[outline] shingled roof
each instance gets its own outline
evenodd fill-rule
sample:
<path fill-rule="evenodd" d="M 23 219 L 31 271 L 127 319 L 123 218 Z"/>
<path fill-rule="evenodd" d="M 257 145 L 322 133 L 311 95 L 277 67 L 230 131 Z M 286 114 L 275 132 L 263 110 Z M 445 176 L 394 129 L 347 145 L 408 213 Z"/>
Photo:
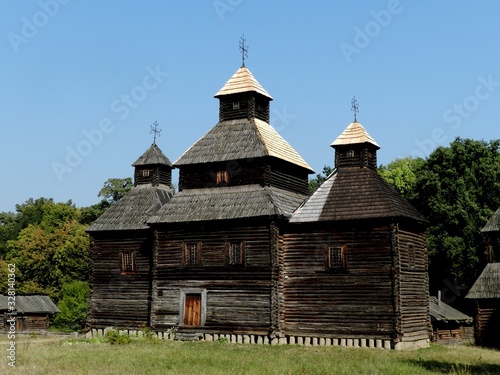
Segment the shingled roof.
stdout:
<path fill-rule="evenodd" d="M 267 216 L 275 216 L 290 217 L 292 213 L 307 196 L 273 187 L 263 187 L 257 184 L 213 188 L 187 189 L 177 194 L 150 219 L 147 223 L 163 223 L 186 222 L 220 220 Z"/>
<path fill-rule="evenodd" d="M 144 153 L 144 154 L 139 157 L 131 166 L 154 165 L 165 165 L 171 167 L 173 167 L 170 161 L 163 153 L 157 145 L 154 142 Z"/>
<path fill-rule="evenodd" d="M 172 197 L 174 192 L 170 186 L 164 185 L 153 186 L 149 184 L 135 186 L 122 198 L 113 206 L 107 210 L 93 223 L 85 230 L 88 232 L 120 230 L 139 230 L 149 228 L 146 222 L 153 215 Z"/>
<path fill-rule="evenodd" d="M 431 319 L 437 321 L 449 322 L 452 321 L 457 322 L 472 323 L 473 318 L 455 309 L 442 301 L 439 301 L 437 297 L 433 296 L 430 296 L 429 301 L 429 306 Z"/>
<path fill-rule="evenodd" d="M 496 211 L 488 221 L 484 227 L 482 228 L 481 232 L 500 232 L 500 209 L 499 207 Z"/>
<path fill-rule="evenodd" d="M 380 218 L 408 218 L 421 223 L 427 223 L 426 219 L 412 206 L 389 184 L 372 168 L 344 167 L 335 170 L 302 206 L 296 210 L 290 221 L 295 223 L 321 221 L 333 221 Z"/>
<path fill-rule="evenodd" d="M 196 142 L 175 161 L 174 165 L 178 166 L 194 164 L 227 161 L 234 160 L 249 159 L 267 156 L 272 156 L 286 161 L 304 168 L 313 173 L 312 169 L 304 160 L 277 132 L 271 125 L 257 118 L 250 119 L 239 119 L 223 121 L 215 125 L 212 129 Z"/>
<path fill-rule="evenodd" d="M 60 311 L 58 308 L 50 298 L 49 296 L 39 295 L 17 295 L 15 299 L 15 312 L 20 313 L 33 313 L 31 314 L 40 313 L 59 313 Z M 0 295 L 0 312 L 9 311 L 8 299 L 9 297 L 5 295 Z"/>
<path fill-rule="evenodd" d="M 356 121 L 347 126 L 347 127 L 335 140 L 331 145 L 333 147 L 337 146 L 358 144 L 367 143 L 374 145 L 378 148 L 381 148 L 372 137 L 368 133 L 364 127 Z"/>
<path fill-rule="evenodd" d="M 267 97 L 271 100 L 273 99 L 254 77 L 248 68 L 243 66 L 238 69 L 233 75 L 225 84 L 215 95 L 215 97 L 246 92 L 255 92 Z"/>
<path fill-rule="evenodd" d="M 481 274 L 471 288 L 465 298 L 470 299 L 496 299 L 500 298 L 500 263 L 488 263 Z"/>

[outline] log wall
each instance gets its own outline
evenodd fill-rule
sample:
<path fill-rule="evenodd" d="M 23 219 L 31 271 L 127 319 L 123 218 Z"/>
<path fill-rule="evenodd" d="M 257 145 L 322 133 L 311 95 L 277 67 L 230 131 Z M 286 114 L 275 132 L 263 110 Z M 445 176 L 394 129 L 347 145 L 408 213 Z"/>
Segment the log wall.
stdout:
<path fill-rule="evenodd" d="M 475 340 L 477 345 L 500 348 L 500 299 L 478 299 L 476 302 L 477 312 L 476 310 L 475 331 Z"/>
<path fill-rule="evenodd" d="M 209 225 L 191 223 L 185 226 L 170 230 L 157 230 L 155 240 L 153 288 L 152 325 L 158 331 L 166 330 L 174 326 L 181 326 L 181 329 L 192 329 L 198 332 L 254 333 L 267 334 L 271 323 L 271 268 L 271 235 L 270 225 L 250 225 L 238 226 L 237 224 L 221 223 Z M 181 303 L 182 293 L 206 293 L 206 302 L 204 307 L 205 323 L 202 327 L 183 327 L 181 312 Z M 245 264 L 237 266 L 227 265 L 227 243 L 245 241 Z M 198 265 L 183 266 L 182 255 L 183 244 L 200 244 L 201 254 Z"/>
<path fill-rule="evenodd" d="M 391 237 L 391 230 L 390 226 L 374 227 L 369 226 L 355 227 L 341 227 L 332 224 L 321 229 L 297 226 L 284 236 L 285 331 L 287 335 L 302 335 L 336 337 L 385 339 L 393 337 L 395 329 L 395 316 L 393 296 L 393 279 Z M 346 259 L 347 267 L 345 271 L 325 271 L 325 247 L 328 243 L 337 246 L 347 245 Z"/>
<path fill-rule="evenodd" d="M 397 264 L 396 271 L 398 296 L 397 297 L 399 306 L 397 306 L 398 316 L 398 326 L 397 328 L 399 339 L 403 341 L 411 341 L 430 337 L 429 306 L 428 287 L 429 283 L 428 274 L 428 261 L 426 241 L 426 234 L 421 230 L 412 230 L 408 227 L 400 227 L 398 224 L 395 228 L 395 237 L 397 250 L 395 252 Z"/>
<path fill-rule="evenodd" d="M 133 329 L 142 326 L 148 325 L 149 319 L 151 291 L 152 231 L 139 231 L 123 233 L 115 232 L 111 234 L 99 234 L 91 240 L 91 253 L 92 271 L 90 279 L 91 291 L 89 310 L 88 325 L 92 328 L 116 327 Z M 135 252 L 135 273 L 121 274 L 121 251 Z"/>

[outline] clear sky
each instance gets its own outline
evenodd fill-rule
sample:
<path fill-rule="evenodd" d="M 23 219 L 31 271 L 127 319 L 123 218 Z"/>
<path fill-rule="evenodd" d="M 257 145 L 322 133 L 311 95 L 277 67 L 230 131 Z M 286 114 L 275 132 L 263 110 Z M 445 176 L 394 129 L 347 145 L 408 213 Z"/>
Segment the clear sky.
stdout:
<path fill-rule="evenodd" d="M 0 2 L 0 158 L 2 163 L 0 211 L 14 211 L 15 205 L 31 198 L 45 197 L 64 202 L 70 199 L 79 207 L 98 203 L 97 193 L 109 177 L 133 177 L 132 163 L 152 144 L 150 125 L 157 120 L 163 132 L 156 142 L 172 162 L 218 122 L 218 100 L 212 97 L 242 64 L 238 44 L 241 34 L 245 35 L 249 49 L 246 65 L 274 99 L 271 103 L 271 123 L 318 173 L 325 164 L 333 165 L 333 150 L 328 146 L 353 119 L 350 101 L 355 94 L 359 102 L 358 120 L 380 145 L 379 164 L 386 164 L 399 157 L 426 156 L 437 146 L 446 146 L 456 137 L 490 140 L 500 138 L 497 119 L 500 115 L 500 2 L 492 0 L 476 1 L 435 1 L 387 0 L 357 1 L 183 0 L 115 1 L 66 0 L 4 1 Z"/>

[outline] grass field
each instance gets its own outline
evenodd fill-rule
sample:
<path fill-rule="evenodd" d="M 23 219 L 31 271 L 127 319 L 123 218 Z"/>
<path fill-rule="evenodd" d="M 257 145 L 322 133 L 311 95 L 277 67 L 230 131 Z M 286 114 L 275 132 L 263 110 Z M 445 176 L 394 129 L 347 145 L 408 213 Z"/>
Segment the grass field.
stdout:
<path fill-rule="evenodd" d="M 441 374 L 500 374 L 500 351 L 464 346 L 449 347 L 437 345 L 415 351 L 398 352 L 379 349 L 328 347 L 274 346 L 229 344 L 221 342 L 178 342 L 140 339 L 124 345 L 112 345 L 108 343 L 45 337 L 18 337 L 16 339 L 16 368 L 8 366 L 7 355 L 1 354 L 0 373 L 4 374 L 99 375 L 118 374 L 122 375 L 167 374 L 186 375 L 237 374 L 313 374 L 392 374 L 396 375 Z M 0 340 L 0 352 L 8 353 L 9 345 L 4 335 Z"/>

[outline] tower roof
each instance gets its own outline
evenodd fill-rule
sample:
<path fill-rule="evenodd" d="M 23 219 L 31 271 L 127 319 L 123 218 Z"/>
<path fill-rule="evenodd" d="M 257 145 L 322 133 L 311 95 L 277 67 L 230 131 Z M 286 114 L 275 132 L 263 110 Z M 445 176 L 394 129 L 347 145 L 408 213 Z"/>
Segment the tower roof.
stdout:
<path fill-rule="evenodd" d="M 484 227 L 482 228 L 481 232 L 500 232 L 500 209 L 499 207 L 496 211 L 488 221 Z"/>
<path fill-rule="evenodd" d="M 500 299 L 500 263 L 488 263 L 481 274 L 476 281 L 469 291 L 465 298 L 468 299 Z"/>
<path fill-rule="evenodd" d="M 298 223 L 322 221 L 339 221 L 384 218 L 407 218 L 424 224 L 429 222 L 412 206 L 388 183 L 374 169 L 354 167 L 343 167 L 335 170 L 304 204 L 295 211 L 290 221 Z"/>
<path fill-rule="evenodd" d="M 369 143 L 375 146 L 378 150 L 380 147 L 372 137 L 368 133 L 364 127 L 363 127 L 359 122 L 355 121 L 348 126 L 337 138 L 331 145 L 331 147 L 346 145 L 351 145 L 358 144 Z"/>
<path fill-rule="evenodd" d="M 108 209 L 95 221 L 85 230 L 88 232 L 111 231 L 122 230 L 144 230 L 149 228 L 146 223 L 149 218 L 157 213 L 157 211 L 171 199 L 174 194 L 173 190 L 170 186 L 164 185 L 154 186 L 151 184 L 145 184 L 136 186 L 126 193 L 118 202 Z"/>
<path fill-rule="evenodd" d="M 273 99 L 261 85 L 254 77 L 248 68 L 242 65 L 225 84 L 215 95 L 216 98 L 222 96 L 231 94 L 235 94 L 247 92 L 255 92 L 260 94 L 272 100 Z"/>
<path fill-rule="evenodd" d="M 220 122 L 201 138 L 196 142 L 175 161 L 174 165 L 178 166 L 205 163 L 257 158 L 260 157 L 271 156 L 291 163 L 306 169 L 311 173 L 315 172 L 312 169 L 296 151 L 278 133 L 271 125 L 257 118 L 245 119 L 229 120 Z"/>
<path fill-rule="evenodd" d="M 150 148 L 133 163 L 132 166 L 137 167 L 135 166 L 152 165 L 165 165 L 171 167 L 173 167 L 170 161 L 163 153 L 157 145 L 153 143 Z"/>

